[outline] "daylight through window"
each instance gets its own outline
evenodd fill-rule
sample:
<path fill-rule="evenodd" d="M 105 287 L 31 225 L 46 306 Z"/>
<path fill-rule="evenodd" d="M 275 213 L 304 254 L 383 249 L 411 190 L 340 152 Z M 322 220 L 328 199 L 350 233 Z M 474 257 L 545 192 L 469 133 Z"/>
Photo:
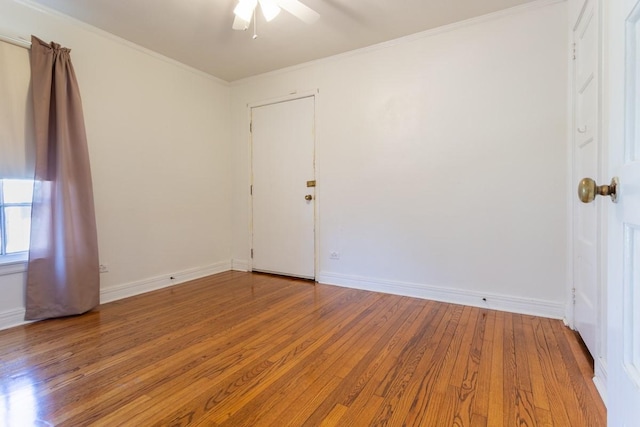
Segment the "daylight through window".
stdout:
<path fill-rule="evenodd" d="M 5 179 L 0 181 L 0 256 L 15 254 L 28 251 L 29 245 L 31 218 L 31 208 L 33 188 L 33 180 Z"/>

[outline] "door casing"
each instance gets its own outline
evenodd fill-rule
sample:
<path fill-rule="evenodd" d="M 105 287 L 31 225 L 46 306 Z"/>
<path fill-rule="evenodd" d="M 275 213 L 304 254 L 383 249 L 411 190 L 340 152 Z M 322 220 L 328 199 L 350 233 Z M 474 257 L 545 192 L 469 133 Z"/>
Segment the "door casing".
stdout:
<path fill-rule="evenodd" d="M 572 121 L 570 132 L 572 144 L 572 173 L 570 197 L 573 214 L 572 235 L 572 246 L 573 286 L 571 294 L 573 302 L 572 319 L 572 326 L 582 334 L 586 344 L 595 359 L 604 356 L 604 320 L 606 316 L 602 279 L 602 244 L 605 240 L 606 227 L 601 227 L 603 215 L 603 201 L 598 200 L 594 203 L 586 205 L 578 201 L 576 195 L 576 184 L 583 177 L 592 177 L 598 180 L 602 179 L 603 160 L 602 122 L 601 115 L 602 104 L 601 55 L 599 50 L 601 29 L 599 5 L 599 0 L 585 0 L 572 30 L 573 45 L 571 97 L 572 101 Z"/>

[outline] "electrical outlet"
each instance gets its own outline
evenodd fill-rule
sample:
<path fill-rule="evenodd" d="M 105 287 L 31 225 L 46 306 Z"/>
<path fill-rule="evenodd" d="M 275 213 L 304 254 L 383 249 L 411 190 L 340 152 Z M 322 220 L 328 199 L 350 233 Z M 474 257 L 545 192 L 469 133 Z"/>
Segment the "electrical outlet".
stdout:
<path fill-rule="evenodd" d="M 105 264 L 100 264 L 99 267 L 99 273 L 105 273 L 109 272 L 108 266 Z"/>
<path fill-rule="evenodd" d="M 339 260 L 340 258 L 340 253 L 338 252 L 332 251 L 334 252 L 330 252 L 329 257 L 330 259 L 335 260 Z"/>

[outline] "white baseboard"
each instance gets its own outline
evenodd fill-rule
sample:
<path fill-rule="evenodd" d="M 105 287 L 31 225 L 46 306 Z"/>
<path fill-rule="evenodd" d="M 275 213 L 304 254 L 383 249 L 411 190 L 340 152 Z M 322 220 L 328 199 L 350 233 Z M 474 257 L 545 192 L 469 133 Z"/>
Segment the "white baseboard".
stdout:
<path fill-rule="evenodd" d="M 420 298 L 517 313 L 560 319 L 564 317 L 564 305 L 559 303 L 471 291 L 404 282 L 384 280 L 327 272 L 321 272 L 317 279 L 319 283 Z M 203 277 L 231 270 L 248 271 L 250 266 L 247 261 L 234 259 L 170 274 L 114 286 L 101 290 L 100 297 L 100 303 L 106 303 L 175 285 Z M 24 319 L 25 309 L 21 308 L 0 313 L 0 330 L 28 323 Z M 596 374 L 597 379 L 603 377 Z M 599 388 L 600 394 L 604 392 Z"/>
<path fill-rule="evenodd" d="M 557 319 L 562 319 L 565 314 L 565 307 L 563 303 L 480 292 L 440 287 L 422 284 L 385 280 L 327 272 L 321 272 L 317 279 L 319 283 L 342 286 L 352 288 L 393 294 L 421 298 L 450 303 L 466 305 L 515 313 L 531 315 Z"/>
<path fill-rule="evenodd" d="M 232 265 L 231 261 L 224 261 L 206 266 L 190 269 L 142 280 L 114 286 L 100 290 L 100 303 L 102 304 L 156 290 L 186 282 L 192 280 L 231 270 Z M 0 313 L 0 330 L 7 329 L 12 327 L 26 324 L 32 322 L 24 320 L 25 312 L 25 308 L 21 307 Z"/>
<path fill-rule="evenodd" d="M 594 360 L 594 376 L 593 381 L 606 407 L 607 405 L 607 388 L 606 386 L 607 382 L 607 378 L 606 361 L 599 357 Z"/>
<path fill-rule="evenodd" d="M 244 272 L 250 271 L 249 261 L 245 260 L 232 259 L 231 262 L 231 269 L 235 271 L 239 271 Z"/>
<path fill-rule="evenodd" d="M 195 268 L 142 280 L 115 286 L 100 290 L 100 303 L 102 304 L 156 290 L 186 282 L 192 280 L 231 270 L 231 261 L 221 262 L 202 267 Z"/>
<path fill-rule="evenodd" d="M 12 327 L 21 325 L 33 322 L 24 320 L 25 314 L 25 309 L 23 308 L 6 311 L 1 313 L 0 314 L 0 330 L 7 329 Z"/>

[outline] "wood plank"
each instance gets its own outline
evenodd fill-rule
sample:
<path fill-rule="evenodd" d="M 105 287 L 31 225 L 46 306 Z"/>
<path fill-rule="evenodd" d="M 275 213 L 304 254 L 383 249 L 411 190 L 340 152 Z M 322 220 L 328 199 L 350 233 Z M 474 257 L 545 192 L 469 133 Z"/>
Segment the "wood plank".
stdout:
<path fill-rule="evenodd" d="M 470 348 L 467 354 L 466 367 L 459 369 L 464 372 L 461 382 L 453 385 L 457 386 L 459 391 L 459 395 L 454 414 L 454 425 L 467 426 L 472 424 L 474 412 L 479 367 L 482 354 L 483 343 L 486 324 L 486 314 L 479 311 L 475 324 L 475 328 Z"/>
<path fill-rule="evenodd" d="M 292 387 L 299 387 L 297 378 L 307 378 L 313 375 L 321 375 L 317 368 L 324 369 L 335 364 L 342 364 L 347 357 L 348 349 L 347 345 L 342 350 L 328 354 L 323 351 L 332 344 L 331 339 L 337 336 L 336 331 L 332 330 L 328 333 L 329 339 L 326 344 L 310 354 L 305 358 L 300 356 L 300 362 L 294 365 L 283 374 L 273 386 L 262 391 L 259 397 L 249 402 L 237 399 L 235 403 L 243 408 L 237 414 L 249 420 L 256 418 L 259 414 L 268 413 L 273 414 L 280 402 L 280 397 L 284 392 L 289 395 L 297 393 Z M 399 326 L 398 322 L 402 323 L 413 307 L 409 301 L 401 301 L 400 304 L 388 304 L 386 312 L 381 305 L 378 310 L 368 312 L 372 316 L 369 321 L 363 322 L 365 326 L 352 341 L 362 344 L 358 348 L 367 347 L 370 343 L 380 343 L 372 349 L 372 353 L 377 354 L 384 351 L 382 347 L 386 345 Z M 375 364 L 365 363 L 365 369 L 375 369 Z M 350 402 L 346 400 L 341 403 L 348 408 Z M 363 383 L 364 379 L 359 379 L 356 388 Z M 336 376 L 337 371 L 333 370 L 328 374 Z M 341 383 L 341 390 L 345 389 L 345 385 Z M 279 391 L 278 395 L 274 395 L 274 391 Z"/>
<path fill-rule="evenodd" d="M 438 385 L 447 388 L 446 381 L 438 381 L 437 378 L 447 366 L 452 366 L 454 358 L 449 348 L 455 337 L 455 332 L 465 309 L 461 306 L 448 306 L 442 321 L 438 322 L 438 328 L 433 335 L 434 341 L 422 343 L 418 342 L 412 344 L 404 357 L 400 358 L 399 369 L 394 370 L 396 374 L 385 396 L 385 404 L 379 409 L 374 424 L 399 424 L 403 418 L 408 418 L 404 423 L 413 424 L 427 412 L 430 404 L 429 398 L 432 393 L 438 393 Z M 448 379 L 451 372 L 447 372 L 443 375 Z"/>
<path fill-rule="evenodd" d="M 349 408 L 340 404 L 336 404 L 326 418 L 323 419 L 319 427 L 332 427 L 340 425 L 340 420 L 343 415 L 347 412 Z"/>
<path fill-rule="evenodd" d="M 374 348 L 372 354 L 376 358 L 370 362 L 363 359 L 361 369 L 368 365 L 370 369 L 363 369 L 361 380 L 366 381 L 362 387 L 354 389 L 343 402 L 349 405 L 351 411 L 343 417 L 344 425 L 355 425 L 365 421 L 369 424 L 373 424 L 373 418 L 378 415 L 379 409 L 385 407 L 386 402 L 384 398 L 375 393 L 380 385 L 379 379 L 388 371 L 388 363 L 393 363 L 398 358 L 389 357 L 392 353 L 401 349 L 401 343 L 405 344 L 402 350 L 411 344 L 406 341 L 397 340 L 397 329 L 394 334 L 383 340 L 389 343 L 379 350 Z M 407 330 L 406 336 L 413 337 L 417 334 L 421 334 L 429 330 L 429 326 L 434 323 L 438 323 L 441 310 L 435 308 L 437 304 L 423 305 L 424 309 L 419 312 L 417 316 L 410 316 L 400 330 Z"/>
<path fill-rule="evenodd" d="M 607 414 L 592 382 L 592 364 L 578 338 L 559 321 L 311 283 L 296 279 L 240 272 L 226 272 L 173 287 L 103 305 L 86 315 L 40 322 L 0 331 L 0 400 L 3 404 L 3 419 L 37 420 L 54 425 L 226 425 L 230 426 L 407 425 L 505 426 L 564 425 L 605 426 Z"/>
<path fill-rule="evenodd" d="M 523 321 L 521 332 L 524 339 L 524 350 L 528 355 L 527 359 L 528 363 L 531 389 L 536 403 L 536 408 L 544 409 L 548 411 L 550 407 L 544 382 L 540 380 L 543 376 L 542 370 L 536 345 L 533 326 L 534 319 L 530 317 L 525 317 Z"/>
<path fill-rule="evenodd" d="M 584 411 L 584 407 L 593 403 L 593 394 L 588 390 L 592 387 L 585 383 L 583 374 L 580 367 L 580 363 L 575 357 L 568 340 L 564 332 L 564 326 L 557 322 L 550 322 L 565 366 L 569 377 L 569 381 L 565 386 L 571 389 L 572 393 L 565 393 L 563 394 L 573 396 L 577 402 L 578 406 L 577 412 L 580 414 L 581 419 L 584 419 L 584 425 L 602 425 L 605 421 L 606 416 L 603 403 L 597 404 L 594 411 Z"/>
<path fill-rule="evenodd" d="M 321 333 L 316 329 L 325 324 L 320 319 L 325 319 L 328 325 L 336 325 L 350 317 L 358 318 L 362 314 L 358 311 L 336 310 L 322 310 L 312 311 L 305 314 L 305 310 L 296 310 L 304 315 L 302 321 L 294 319 L 289 325 L 282 345 L 273 345 L 267 351 L 249 359 L 246 358 L 229 370 L 229 375 L 212 377 L 212 385 L 220 384 L 215 393 L 205 391 L 198 394 L 179 411 L 192 411 L 195 406 L 198 417 L 204 417 L 211 422 L 222 423 L 242 407 L 250 402 L 286 374 L 289 369 L 302 361 L 311 353 L 329 340 L 335 339 L 334 329 Z M 364 313 L 372 313 L 370 304 L 360 306 Z M 168 422 L 177 415 L 165 414 L 164 420 Z M 373 301 L 381 299 L 370 295 L 364 298 L 373 297 Z"/>
<path fill-rule="evenodd" d="M 470 427 L 486 427 L 488 426 L 487 422 L 487 418 L 484 416 L 479 415 L 475 413 L 472 416 Z"/>
<path fill-rule="evenodd" d="M 558 352 L 557 348 L 553 347 L 553 342 L 550 343 L 547 339 L 546 332 L 547 331 L 546 324 L 542 319 L 537 318 L 532 320 L 532 324 L 536 346 L 537 359 L 539 360 L 542 374 L 539 380 L 543 383 L 548 397 L 549 409 L 553 421 L 555 425 L 571 425 L 570 419 L 567 410 L 563 404 L 562 399 L 562 390 L 563 386 L 559 383 L 556 371 L 556 361 L 553 359 L 557 358 Z"/>
<path fill-rule="evenodd" d="M 528 316 L 512 315 L 513 323 L 514 346 L 516 361 L 516 375 L 518 387 L 520 389 L 528 392 L 532 391 L 532 384 L 530 369 L 529 354 L 527 346 L 528 338 L 529 338 L 525 333 L 524 321 L 528 320 Z"/>
<path fill-rule="evenodd" d="M 157 391 L 162 389 L 157 385 L 165 385 L 180 389 L 193 388 L 193 384 L 201 377 L 209 377 L 210 387 L 213 387 L 236 373 L 265 354 L 290 343 L 291 334 L 282 333 L 286 327 L 298 324 L 295 313 L 304 313 L 295 305 L 289 314 L 288 309 L 283 312 L 288 320 L 283 322 L 280 317 L 269 314 L 270 320 L 260 315 L 245 320 L 248 325 L 239 325 L 236 329 L 238 339 L 230 340 L 226 333 L 222 333 L 213 338 L 207 338 L 201 343 L 197 340 L 190 345 L 184 345 L 181 340 L 175 337 L 172 331 L 167 337 L 172 344 L 178 342 L 179 353 L 175 353 L 172 346 L 166 347 L 171 350 L 156 360 L 152 358 L 140 358 L 136 352 L 123 352 L 119 357 L 132 359 L 127 363 L 123 363 L 129 371 L 123 381 L 131 386 L 110 394 L 108 399 L 101 399 L 100 404 L 94 411 L 99 413 L 111 411 L 127 394 L 134 391 L 148 393 L 155 397 L 155 405 L 162 405 L 162 401 L 173 397 L 147 390 L 151 383 Z M 80 406 L 76 408 L 67 408 L 56 418 L 60 421 L 68 420 L 79 423 L 88 421 L 86 408 Z M 249 349 L 244 343 L 244 331 L 248 328 L 255 332 L 256 338 Z M 261 328 L 254 329 L 258 323 L 263 327 L 273 322 L 272 332 L 277 333 L 275 338 L 260 334 Z M 139 363 L 155 369 L 146 369 L 147 376 L 139 374 Z M 122 377 L 120 373 L 110 370 L 107 374 L 110 379 Z M 309 298 L 299 303 L 311 304 L 313 300 L 309 290 L 305 290 Z M 198 387 L 192 393 L 195 397 L 202 393 Z M 341 296 L 337 292 L 328 303 Z M 86 393 L 91 384 L 81 391 Z M 75 418 L 69 418 L 75 413 L 80 414 Z M 169 366 L 176 366 L 167 373 Z M 201 324 L 200 334 L 204 337 Z M 273 313 L 269 309 L 264 313 Z M 260 366 L 261 370 L 265 368 L 264 364 Z M 137 367 L 131 372 L 131 366 Z"/>
<path fill-rule="evenodd" d="M 517 360 L 515 354 L 515 341 L 513 329 L 513 317 L 511 313 L 506 313 L 504 317 L 503 356 L 503 375 L 502 379 L 503 389 L 503 396 L 504 400 L 502 412 L 503 416 L 502 424 L 506 426 L 511 426 L 518 417 L 519 412 L 518 403 L 519 403 L 518 396 L 519 395 L 517 374 Z"/>
<path fill-rule="evenodd" d="M 504 394 L 505 390 L 504 379 L 504 354 L 503 350 L 504 342 L 504 325 L 505 313 L 497 312 L 493 333 L 493 348 L 491 364 L 491 375 L 489 387 L 489 399 L 487 417 L 487 422 L 489 426 L 498 426 L 503 425 L 504 418 L 503 413 L 505 406 Z"/>
<path fill-rule="evenodd" d="M 484 310 L 481 315 L 486 316 L 486 324 L 483 336 L 481 354 L 478 370 L 478 375 L 476 387 L 476 397 L 474 401 L 473 413 L 484 418 L 486 424 L 486 416 L 489 411 L 489 402 L 491 378 L 491 368 L 492 364 L 494 343 L 493 338 L 493 332 L 495 328 L 496 316 L 496 311 Z"/>
<path fill-rule="evenodd" d="M 570 348 L 577 365 L 580 368 L 581 376 L 586 377 L 594 377 L 594 361 L 584 343 L 578 333 L 568 328 L 562 327 L 562 330 L 565 336 L 565 339 Z M 588 392 L 592 394 L 591 398 L 601 403 L 600 395 L 595 387 L 588 387 Z M 601 404 L 598 409 L 599 416 L 601 419 L 606 417 L 606 408 Z"/>

